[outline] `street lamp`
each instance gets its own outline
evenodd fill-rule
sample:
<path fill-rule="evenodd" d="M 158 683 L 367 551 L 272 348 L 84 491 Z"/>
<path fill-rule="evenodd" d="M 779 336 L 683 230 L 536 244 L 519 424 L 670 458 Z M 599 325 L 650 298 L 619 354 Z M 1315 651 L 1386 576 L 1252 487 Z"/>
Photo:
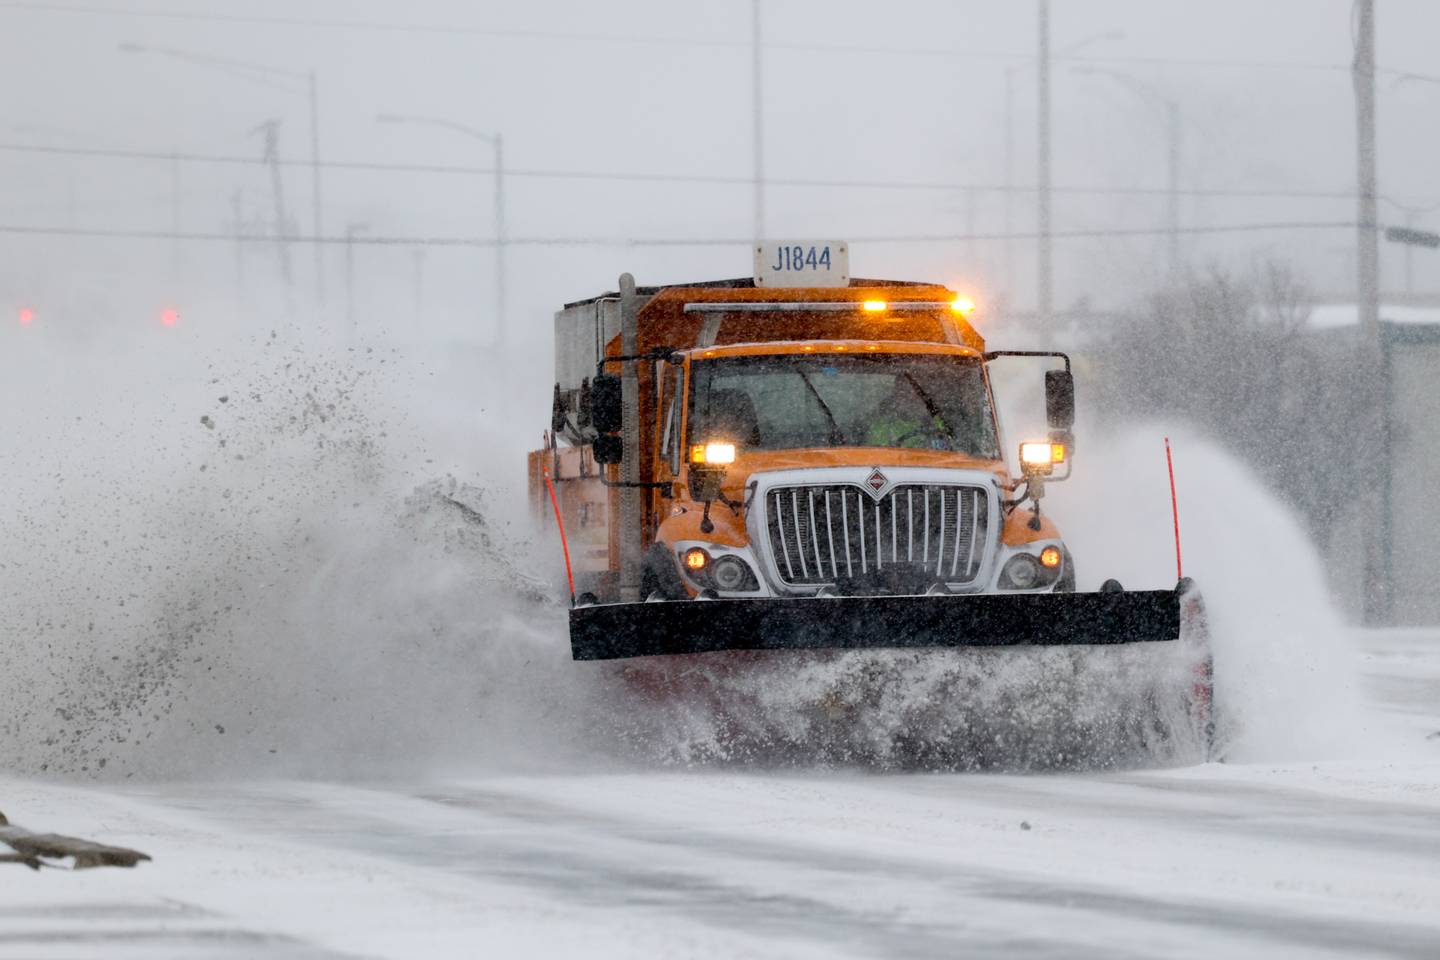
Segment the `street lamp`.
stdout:
<path fill-rule="evenodd" d="M 482 131 L 456 122 L 431 117 L 391 114 L 379 114 L 376 119 L 382 123 L 422 125 L 441 128 L 490 144 L 494 154 L 494 187 L 493 206 L 495 241 L 496 307 L 497 340 L 502 344 L 506 342 L 506 283 L 505 250 L 507 241 L 504 211 L 504 188 L 503 139 L 501 134 Z"/>
<path fill-rule="evenodd" d="M 1109 68 L 1073 67 L 1072 72 L 1079 75 L 1102 76 L 1112 79 L 1149 104 L 1160 106 L 1165 116 L 1168 149 L 1167 172 L 1167 247 L 1168 267 L 1171 278 L 1178 277 L 1181 267 L 1179 246 L 1180 214 L 1179 186 L 1181 147 L 1181 111 L 1178 101 L 1163 95 L 1149 85 L 1129 74 Z"/>
<path fill-rule="evenodd" d="M 1402 204 L 1388 197 L 1380 197 L 1401 210 L 1405 214 L 1406 228 L 1413 228 L 1419 214 L 1433 212 L 1440 204 L 1435 204 L 1419 207 L 1413 207 Z M 1391 83 L 1392 89 L 1406 83 L 1418 83 L 1434 85 L 1440 85 L 1440 77 L 1406 72 L 1396 76 Z M 1407 294 L 1413 293 L 1413 245 L 1407 244 L 1405 252 L 1405 288 Z"/>
<path fill-rule="evenodd" d="M 1114 30 L 1083 37 L 1052 53 L 1048 50 L 1048 4 L 1042 4 L 1041 13 L 1042 42 L 1039 59 L 1009 66 L 1005 70 L 1005 96 L 1004 107 L 1006 127 L 1005 152 L 1005 231 L 1007 235 L 1013 232 L 1014 196 L 1017 186 L 1015 172 L 1015 78 L 1020 71 L 1039 68 L 1041 75 L 1041 107 L 1039 111 L 1037 143 L 1039 150 L 1041 221 L 1041 267 L 1042 333 L 1049 327 L 1049 249 L 1050 160 L 1049 61 L 1053 58 L 1066 58 L 1096 43 L 1124 38 L 1124 31 Z M 1006 291 L 1013 291 L 1015 269 L 1013 243 L 1007 243 L 1006 270 Z"/>
<path fill-rule="evenodd" d="M 323 245 L 320 241 L 323 236 L 321 169 L 319 150 L 318 85 L 315 70 L 297 71 L 227 58 L 135 43 L 120 43 L 119 50 L 126 53 L 150 54 L 219 69 L 252 81 L 274 86 L 267 78 L 279 78 L 289 81 L 303 81 L 307 84 L 310 119 L 314 247 L 317 301 L 323 305 L 325 300 Z"/>
<path fill-rule="evenodd" d="M 1414 230 L 1420 215 L 1431 213 L 1440 208 L 1440 203 L 1433 203 L 1426 205 L 1416 206 L 1404 204 L 1389 196 L 1379 196 L 1380 200 L 1389 204 L 1401 211 L 1405 219 L 1405 225 L 1408 230 Z M 1414 243 L 1406 243 L 1404 252 L 1405 258 L 1405 294 L 1413 294 L 1413 263 Z"/>

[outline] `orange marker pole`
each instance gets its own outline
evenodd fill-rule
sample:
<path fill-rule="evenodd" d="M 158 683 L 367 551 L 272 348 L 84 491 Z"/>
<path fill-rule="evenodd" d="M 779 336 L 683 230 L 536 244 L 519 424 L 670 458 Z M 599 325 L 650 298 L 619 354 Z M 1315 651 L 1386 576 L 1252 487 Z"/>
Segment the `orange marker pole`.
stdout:
<path fill-rule="evenodd" d="M 1178 504 L 1176 493 L 1174 470 L 1169 437 L 1165 437 L 1165 446 L 1171 496 L 1177 571 L 1177 581 L 1183 578 L 1183 574 L 1178 516 Z"/>
<path fill-rule="evenodd" d="M 573 607 L 575 600 L 575 586 L 567 538 L 555 488 L 549 471 L 544 469 L 543 473 L 554 511 L 562 543 L 568 584 Z"/>

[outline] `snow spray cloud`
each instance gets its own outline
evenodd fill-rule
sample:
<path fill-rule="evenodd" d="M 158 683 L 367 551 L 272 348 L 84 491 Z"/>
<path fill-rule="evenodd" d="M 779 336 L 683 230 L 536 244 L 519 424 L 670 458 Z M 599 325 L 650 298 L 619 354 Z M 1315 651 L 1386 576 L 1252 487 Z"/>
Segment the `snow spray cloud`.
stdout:
<path fill-rule="evenodd" d="M 1215 660 L 1216 701 L 1227 758 L 1240 761 L 1338 758 L 1375 748 L 1379 719 L 1365 708 L 1359 687 L 1357 658 L 1332 601 L 1318 557 L 1294 516 L 1246 465 L 1191 430 L 1173 433 L 1185 575 L 1195 578 L 1205 598 Z M 1163 439 L 1171 430 L 1157 426 L 1134 427 L 1089 441 L 1076 461 L 1074 480 L 1053 490 L 1047 505 L 1061 524 L 1077 560 L 1081 589 L 1094 589 L 1104 578 L 1117 577 L 1127 588 L 1146 589 L 1174 585 L 1175 558 Z"/>
<path fill-rule="evenodd" d="M 422 449 L 404 415 L 409 374 L 392 354 L 302 352 L 271 340 L 233 345 L 207 368 L 185 352 L 62 358 L 70 387 L 26 402 L 23 417 L 10 410 L 6 495 L 0 522 L 0 767 L 19 771 L 151 776 L 386 773 L 459 755 L 472 760 L 534 750 L 529 733 L 545 743 L 562 743 L 567 702 L 552 671 L 541 680 L 535 670 L 564 656 L 559 608 L 543 599 L 547 587 L 520 573 L 525 551 L 505 525 L 492 522 L 491 493 L 453 480 L 435 480 L 405 493 Z M 63 357 L 36 355 L 27 365 L 12 355 L 6 373 L 18 397 Z"/>
<path fill-rule="evenodd" d="M 1198 761 L 1204 755 L 1200 732 L 1187 709 L 1184 696 L 1194 679 L 1187 649 L 1173 647 L 839 652 L 758 655 L 741 658 L 707 655 L 676 664 L 661 660 L 620 668 L 609 675 L 616 709 L 600 714 L 600 732 L 638 757 L 673 764 L 734 763 L 759 766 L 831 766 L 888 769 L 1036 770 L 1118 768 Z"/>

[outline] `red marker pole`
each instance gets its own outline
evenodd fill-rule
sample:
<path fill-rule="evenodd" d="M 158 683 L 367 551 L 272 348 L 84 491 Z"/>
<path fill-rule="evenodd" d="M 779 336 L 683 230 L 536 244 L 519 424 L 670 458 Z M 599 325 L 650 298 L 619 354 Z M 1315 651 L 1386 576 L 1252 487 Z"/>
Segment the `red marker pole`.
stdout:
<path fill-rule="evenodd" d="M 569 588 L 573 606 L 575 599 L 575 587 L 570 555 L 562 517 L 555 488 L 549 470 L 544 470 L 543 473 L 555 515 L 561 539 Z"/>
<path fill-rule="evenodd" d="M 1169 438 L 1165 437 L 1165 447 L 1172 505 L 1172 516 L 1174 532 L 1177 572 L 1177 581 L 1183 578 L 1183 570 L 1181 556 L 1180 534 L 1178 519 L 1178 503 L 1176 495 L 1175 479 L 1171 447 Z"/>

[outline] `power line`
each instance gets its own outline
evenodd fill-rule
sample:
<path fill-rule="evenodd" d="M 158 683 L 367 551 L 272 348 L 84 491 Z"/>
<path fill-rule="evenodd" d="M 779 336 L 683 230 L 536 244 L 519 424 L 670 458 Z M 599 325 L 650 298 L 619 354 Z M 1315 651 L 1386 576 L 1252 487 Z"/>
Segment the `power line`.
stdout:
<path fill-rule="evenodd" d="M 751 48 L 749 40 L 729 40 L 690 36 L 663 36 L 481 27 L 472 25 L 350 19 L 335 19 L 246 14 L 201 13 L 175 10 L 141 10 L 108 8 L 70 3 L 44 3 L 33 0 L 0 0 L 0 9 L 37 13 L 312 29 L 332 29 L 370 32 L 473 36 L 518 40 L 594 42 L 676 47 Z M 867 44 L 771 42 L 763 44 L 765 49 L 804 52 L 940 58 L 951 61 L 982 60 L 1021 62 L 1035 60 L 1033 54 L 967 50 L 950 47 L 912 47 Z M 1234 59 L 1172 59 L 1140 56 L 1084 57 L 1054 57 L 1056 61 L 1178 68 L 1291 70 L 1309 72 L 1348 72 L 1351 65 L 1319 62 L 1254 61 Z M 1399 75 L 1413 72 L 1381 68 L 1380 73 Z"/>
<path fill-rule="evenodd" d="M 266 165 L 265 159 L 251 156 L 122 149 L 67 147 L 27 144 L 0 143 L 0 151 L 104 159 L 256 166 Z M 1021 185 L 847 179 L 786 178 L 765 178 L 767 186 L 999 193 L 1035 193 L 1037 187 Z M 633 182 L 667 182 L 753 187 L 752 177 L 718 175 L 616 172 L 505 167 L 505 177 Z M 490 176 L 496 169 L 490 166 L 391 163 L 366 161 L 328 160 L 319 162 L 321 168 L 369 172 Z M 1325 199 L 1354 200 L 1354 192 L 1327 190 L 1213 189 L 1196 188 L 1179 190 L 1180 195 L 1199 197 Z M 1168 188 L 1079 186 L 1053 188 L 1056 193 L 1093 195 L 1169 196 Z M 284 167 L 312 168 L 312 160 L 282 160 L 270 161 Z"/>
<path fill-rule="evenodd" d="M 98 239 L 171 240 L 204 242 L 285 243 L 371 246 L 484 248 L 495 246 L 498 240 L 486 237 L 453 237 L 365 235 L 313 236 L 238 235 L 232 232 L 204 231 L 145 230 L 126 228 L 83 228 L 37 225 L 0 224 L 0 235 L 43 236 Z M 587 237 L 506 237 L 506 246 L 559 247 L 689 247 L 748 246 L 754 243 L 750 237 L 722 238 L 620 237 L 591 236 Z M 1282 221 L 1180 228 L 1179 233 L 1191 235 L 1303 230 L 1356 229 L 1353 221 L 1312 222 L 1308 221 Z M 970 241 L 1008 241 L 1036 239 L 1036 233 L 980 233 L 976 234 L 883 235 L 855 236 L 847 242 L 879 244 L 906 243 L 960 243 Z M 1167 235 L 1173 231 L 1166 227 L 1060 230 L 1051 234 L 1058 239 L 1095 239 Z"/>

